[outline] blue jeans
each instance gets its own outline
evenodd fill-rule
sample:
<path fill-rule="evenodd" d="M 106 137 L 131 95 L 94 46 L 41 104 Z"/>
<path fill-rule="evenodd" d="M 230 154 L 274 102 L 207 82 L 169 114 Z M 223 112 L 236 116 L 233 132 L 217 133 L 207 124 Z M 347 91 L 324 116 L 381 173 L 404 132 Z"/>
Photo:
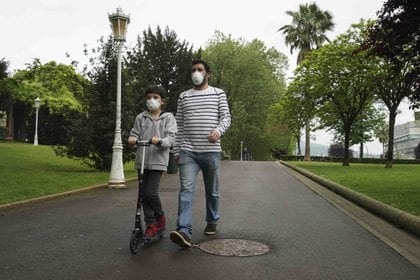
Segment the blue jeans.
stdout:
<path fill-rule="evenodd" d="M 177 225 L 177 231 L 184 232 L 190 239 L 192 235 L 192 207 L 194 194 L 196 186 L 196 182 L 197 176 L 200 170 L 202 171 L 205 188 L 206 198 L 206 222 L 216 224 L 219 219 L 218 207 L 219 203 L 219 178 L 220 160 L 221 156 L 219 152 L 198 153 L 189 151 L 181 150 L 178 163 L 181 188 L 179 195 L 179 201 Z"/>

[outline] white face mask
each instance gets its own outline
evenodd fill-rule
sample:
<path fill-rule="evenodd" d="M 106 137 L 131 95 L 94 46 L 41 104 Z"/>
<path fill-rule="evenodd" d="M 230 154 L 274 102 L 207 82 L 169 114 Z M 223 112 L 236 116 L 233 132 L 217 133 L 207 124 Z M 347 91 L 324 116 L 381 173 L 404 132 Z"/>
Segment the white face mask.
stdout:
<path fill-rule="evenodd" d="M 150 111 L 156 111 L 160 109 L 161 105 L 160 100 L 152 98 L 151 99 L 147 99 L 146 103 L 147 107 Z"/>
<path fill-rule="evenodd" d="M 198 86 L 202 84 L 204 80 L 204 73 L 198 72 L 200 71 L 196 71 L 194 72 L 193 72 L 191 76 L 193 84 L 196 86 Z"/>

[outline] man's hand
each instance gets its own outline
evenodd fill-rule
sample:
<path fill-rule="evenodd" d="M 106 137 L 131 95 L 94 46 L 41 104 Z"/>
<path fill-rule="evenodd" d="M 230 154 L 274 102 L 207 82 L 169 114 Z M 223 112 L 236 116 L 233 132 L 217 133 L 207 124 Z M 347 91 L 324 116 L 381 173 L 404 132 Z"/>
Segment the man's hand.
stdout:
<path fill-rule="evenodd" d="M 214 130 L 213 130 L 209 133 L 208 137 L 208 141 L 211 143 L 215 143 L 218 139 L 219 140 L 221 135 L 220 134 L 218 131 Z"/>
<path fill-rule="evenodd" d="M 128 142 L 131 146 L 132 145 L 136 144 L 137 140 L 137 138 L 133 136 L 131 136 L 128 138 Z"/>

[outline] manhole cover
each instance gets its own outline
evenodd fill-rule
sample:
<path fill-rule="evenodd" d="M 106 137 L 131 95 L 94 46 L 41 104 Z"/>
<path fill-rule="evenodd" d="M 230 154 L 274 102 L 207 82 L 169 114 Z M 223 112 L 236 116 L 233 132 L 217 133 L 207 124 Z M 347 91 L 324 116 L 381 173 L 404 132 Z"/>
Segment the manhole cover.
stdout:
<path fill-rule="evenodd" d="M 266 245 L 258 242 L 240 239 L 217 239 L 215 240 L 207 241 L 199 244 L 199 248 L 203 251 L 210 254 L 225 256 L 237 256 L 241 257 L 246 256 L 252 256 L 261 255 L 269 251 L 269 247 Z"/>

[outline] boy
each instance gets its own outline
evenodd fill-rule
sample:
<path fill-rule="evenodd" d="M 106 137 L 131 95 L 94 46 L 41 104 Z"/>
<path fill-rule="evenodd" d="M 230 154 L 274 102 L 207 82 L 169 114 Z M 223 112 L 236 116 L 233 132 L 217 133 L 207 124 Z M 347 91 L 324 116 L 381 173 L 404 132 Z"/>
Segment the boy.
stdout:
<path fill-rule="evenodd" d="M 139 114 L 135 119 L 134 126 L 131 130 L 128 142 L 132 146 L 139 140 L 150 140 L 151 145 L 146 148 L 142 192 L 143 199 L 142 203 L 146 228 L 145 234 L 146 238 L 150 239 L 165 230 L 165 218 L 158 192 L 160 179 L 163 171 L 167 171 L 167 167 L 169 159 L 169 148 L 174 145 L 174 140 L 177 129 L 175 118 L 172 113 L 162 111 L 161 107 L 164 103 L 166 92 L 162 86 L 150 86 L 145 92 L 147 110 Z M 136 168 L 140 177 L 142 153 L 142 149 L 139 147 L 136 152 Z"/>

